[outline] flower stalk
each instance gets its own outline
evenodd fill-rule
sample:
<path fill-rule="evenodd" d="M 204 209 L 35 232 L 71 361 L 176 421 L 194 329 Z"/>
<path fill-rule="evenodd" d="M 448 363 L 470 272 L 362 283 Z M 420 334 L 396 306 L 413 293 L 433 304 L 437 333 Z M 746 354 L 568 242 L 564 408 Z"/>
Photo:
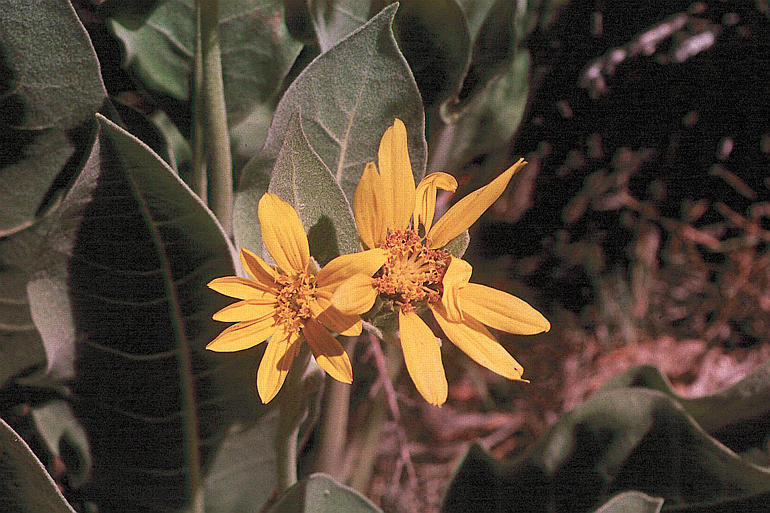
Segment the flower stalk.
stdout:
<path fill-rule="evenodd" d="M 210 207 L 219 220 L 226 234 L 232 236 L 233 188 L 232 160 L 223 85 L 220 44 L 218 29 L 218 0 L 199 0 L 200 14 L 200 32 L 203 81 L 202 82 L 202 105 L 205 122 L 205 149 L 209 179 L 209 187 L 208 194 Z"/>

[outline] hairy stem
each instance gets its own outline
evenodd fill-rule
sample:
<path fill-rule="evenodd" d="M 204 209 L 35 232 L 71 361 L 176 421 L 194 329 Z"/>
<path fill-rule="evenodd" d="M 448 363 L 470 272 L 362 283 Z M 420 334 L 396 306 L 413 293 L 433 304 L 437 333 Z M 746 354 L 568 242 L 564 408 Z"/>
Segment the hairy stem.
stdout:
<path fill-rule="evenodd" d="M 319 431 L 320 441 L 315 463 L 315 471 L 326 473 L 339 480 L 341 476 L 341 464 L 345 446 L 348 426 L 351 386 L 336 380 L 327 375 L 327 384 L 324 392 L 321 422 Z M 357 338 L 351 338 L 349 343 L 343 344 L 349 355 L 353 354 L 357 342 Z"/>
<path fill-rule="evenodd" d="M 226 234 L 230 236 L 232 232 L 233 184 L 232 160 L 223 85 L 218 25 L 218 0 L 200 0 L 200 6 L 203 76 L 203 106 L 205 117 L 205 149 L 207 157 L 209 180 L 209 204 L 222 225 Z"/>
<path fill-rule="evenodd" d="M 201 2 L 206 0 L 196 0 L 195 7 L 195 42 L 193 68 L 192 97 L 192 125 L 191 129 L 192 141 L 192 189 L 201 199 L 204 203 L 208 205 L 207 191 L 208 187 L 208 181 L 206 169 L 205 139 L 205 114 L 203 106 L 203 83 L 204 77 L 203 68 L 201 24 Z"/>

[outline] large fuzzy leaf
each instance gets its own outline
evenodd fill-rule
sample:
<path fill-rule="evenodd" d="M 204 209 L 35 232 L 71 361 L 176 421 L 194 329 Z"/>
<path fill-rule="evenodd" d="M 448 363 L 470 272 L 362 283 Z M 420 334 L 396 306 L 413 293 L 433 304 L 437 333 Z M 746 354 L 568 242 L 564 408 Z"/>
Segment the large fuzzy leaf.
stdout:
<path fill-rule="evenodd" d="M 330 171 L 350 202 L 366 162 L 375 161 L 381 136 L 397 116 L 407 127 L 409 150 L 415 179 L 419 180 L 424 174 L 426 155 L 426 144 L 424 136 L 424 115 L 418 89 L 393 36 L 391 28 L 397 5 L 387 7 L 363 26 L 331 49 L 314 60 L 294 81 L 279 103 L 262 153 L 245 167 L 236 199 L 234 217 L 234 231 L 237 245 L 257 250 L 261 247 L 256 215 L 258 201 L 265 189 L 275 160 L 282 146 L 291 119 L 300 111 L 303 130 L 311 147 Z"/>
<path fill-rule="evenodd" d="M 309 145 L 303 131 L 299 115 L 289 125 L 280 154 L 277 159 L 268 190 L 276 194 L 294 206 L 308 235 L 311 253 L 318 262 L 323 265 L 338 255 L 358 251 L 358 235 L 350 206 L 342 191 L 329 170 Z"/>
<path fill-rule="evenodd" d="M 621 493 L 613 497 L 593 512 L 596 513 L 659 513 L 664 502 L 661 498 L 652 497 L 640 492 L 632 491 Z"/>
<path fill-rule="evenodd" d="M 275 0 L 230 0 L 219 3 L 219 33 L 221 42 L 223 77 L 229 126 L 235 126 L 246 118 L 259 106 L 271 101 L 302 46 L 291 38 L 284 24 L 282 2 Z M 138 2 L 113 2 L 113 14 L 108 23 L 110 28 L 124 46 L 124 66 L 129 68 L 151 89 L 180 100 L 188 99 L 193 54 L 194 32 L 194 0 L 159 0 L 144 7 Z"/>
<path fill-rule="evenodd" d="M 38 247 L 45 232 L 44 223 L 38 222 L 11 236 L 0 240 L 0 387 L 4 386 L 8 381 L 25 371 L 45 364 L 46 356 L 39 336 L 31 317 L 26 291 L 26 285 L 30 272 L 30 264 L 36 257 Z"/>
<path fill-rule="evenodd" d="M 429 2 L 422 0 L 402 0 L 395 26 L 399 44 L 413 72 L 427 110 L 432 110 L 446 101 L 454 99 L 460 91 L 466 73 L 471 60 L 471 42 L 466 19 L 457 0 L 433 0 Z"/>
<path fill-rule="evenodd" d="M 0 511 L 19 513 L 37 513 L 41 512 L 60 513 L 75 513 L 58 490 L 57 486 L 47 473 L 42 465 L 21 437 L 4 421 L 0 419 L 0 485 Z"/>
<path fill-rule="evenodd" d="M 325 52 L 368 21 L 372 17 L 375 2 L 364 0 L 307 0 L 307 6 L 310 16 L 310 20 L 314 30 L 321 52 Z"/>
<path fill-rule="evenodd" d="M 255 355 L 252 350 L 235 355 L 219 355 L 203 348 L 224 327 L 211 320 L 212 313 L 229 301 L 205 287 L 208 280 L 235 273 L 234 252 L 214 217 L 156 154 L 118 126 L 100 117 L 97 137 L 85 166 L 62 203 L 55 223 L 47 238 L 41 260 L 44 265 L 27 287 L 33 314 L 49 353 L 70 361 L 74 410 L 89 437 L 94 475 L 86 495 L 104 512 L 161 511 L 184 508 L 200 490 L 205 471 L 227 431 L 236 422 L 254 419 L 260 412 L 254 386 Z M 249 490 L 228 490 L 236 494 Z"/>
<path fill-rule="evenodd" d="M 313 474 L 297 483 L 286 491 L 267 513 L 382 513 L 381 510 L 353 489 L 338 483 L 328 475 L 322 474 Z"/>
<path fill-rule="evenodd" d="M 761 449 L 770 432 L 770 360 L 733 385 L 711 395 L 694 398 L 682 397 L 676 394 L 667 378 L 656 367 L 642 366 L 633 368 L 607 382 L 602 389 L 607 390 L 624 387 L 642 387 L 663 392 L 676 400 L 698 423 L 702 428 L 733 449 L 740 452 L 748 450 L 754 447 Z M 770 455 L 766 455 L 766 462 Z"/>
<path fill-rule="evenodd" d="M 89 145 L 89 124 L 106 99 L 106 95 L 99 71 L 99 64 L 87 34 L 69 3 L 58 0 L 16 0 L 0 2 L 0 238 L 30 227 L 40 211 L 48 206 L 59 188 L 74 174 Z"/>
<path fill-rule="evenodd" d="M 444 512 L 468 511 L 472 508 L 512 512 L 589 511 L 619 491 L 635 490 L 664 499 L 666 507 L 684 511 L 715 511 L 760 510 L 770 497 L 770 470 L 749 463 L 704 432 L 677 402 L 661 392 L 639 388 L 620 388 L 599 393 L 561 419 L 517 461 L 505 468 L 478 449 L 470 451 L 449 488 L 445 502 Z"/>

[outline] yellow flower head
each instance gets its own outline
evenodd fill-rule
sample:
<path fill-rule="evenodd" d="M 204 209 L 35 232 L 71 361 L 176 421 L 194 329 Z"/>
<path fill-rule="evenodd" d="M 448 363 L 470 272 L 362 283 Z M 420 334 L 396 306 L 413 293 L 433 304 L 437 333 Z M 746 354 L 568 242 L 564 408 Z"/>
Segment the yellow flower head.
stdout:
<path fill-rule="evenodd" d="M 236 323 L 226 329 L 206 347 L 211 351 L 226 352 L 244 350 L 270 339 L 257 373 L 257 390 L 263 402 L 267 403 L 279 392 L 304 337 L 320 367 L 337 380 L 348 383 L 352 382 L 352 368 L 348 357 L 341 345 L 327 330 L 351 336 L 361 334 L 361 319 L 356 315 L 344 314 L 331 305 L 332 292 L 351 275 L 371 275 L 384 264 L 384 250 L 378 249 L 337 257 L 316 273 L 317 266 L 310 259 L 308 240 L 296 211 L 278 196 L 267 193 L 259 200 L 258 213 L 263 238 L 266 248 L 277 264 L 277 270 L 245 248 L 240 251 L 242 265 L 251 278 L 228 276 L 213 280 L 207 285 L 219 293 L 242 300 L 224 308 L 213 315 L 213 320 Z"/>
<path fill-rule="evenodd" d="M 447 385 L 440 352 L 440 343 L 417 312 L 427 307 L 449 339 L 476 362 L 509 379 L 521 380 L 523 369 L 495 339 L 485 326 L 516 334 L 536 334 L 550 329 L 550 324 L 538 311 L 522 300 L 501 291 L 469 282 L 472 267 L 464 260 L 451 256 L 444 246 L 471 226 L 502 194 L 514 173 L 527 164 L 521 159 L 490 183 L 468 195 L 453 206 L 433 225 L 437 189 L 456 191 L 457 181 L 447 173 L 431 173 L 415 187 L 408 151 L 405 125 L 397 119 L 382 137 L 378 155 L 379 170 L 372 162 L 367 164 L 354 196 L 354 213 L 360 237 L 367 248 L 384 250 L 385 264 L 374 276 L 359 273 L 345 281 L 333 294 L 332 304 L 346 314 L 361 314 L 371 309 L 377 297 L 392 303 L 398 312 L 399 333 L 407 369 L 418 390 L 430 404 L 441 405 L 447 400 Z"/>

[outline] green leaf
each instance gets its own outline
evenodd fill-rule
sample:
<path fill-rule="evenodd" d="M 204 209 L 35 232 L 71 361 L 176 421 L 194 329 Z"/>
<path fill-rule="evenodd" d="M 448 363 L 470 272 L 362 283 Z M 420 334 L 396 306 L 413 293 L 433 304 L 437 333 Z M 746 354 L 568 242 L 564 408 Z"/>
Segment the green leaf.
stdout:
<path fill-rule="evenodd" d="M 258 507 L 267 501 L 276 485 L 276 460 L 273 441 L 277 423 L 277 415 L 274 411 L 259 419 L 254 425 L 246 429 L 233 429 L 222 442 L 207 471 L 204 481 L 205 513 L 240 513 L 258 510 Z"/>
<path fill-rule="evenodd" d="M 364 0 L 308 0 L 308 9 L 315 34 L 322 53 L 328 50 L 368 21 L 374 13 L 372 11 L 376 2 Z"/>
<path fill-rule="evenodd" d="M 459 110 L 463 109 L 469 98 L 483 90 L 489 81 L 497 77 L 509 67 L 516 50 L 514 28 L 517 8 L 517 3 L 509 0 L 460 0 L 468 17 L 468 22 L 472 46 L 472 58 L 464 80 L 461 104 L 449 110 Z"/>
<path fill-rule="evenodd" d="M 0 505 L 4 511 L 19 513 L 75 513 L 59 491 L 57 487 L 40 462 L 20 436 L 4 421 L 0 419 L 0 485 Z"/>
<path fill-rule="evenodd" d="M 230 0 L 219 4 L 219 31 L 222 53 L 222 64 L 228 122 L 232 128 L 248 117 L 250 113 L 260 105 L 271 102 L 302 46 L 291 38 L 283 21 L 283 8 L 280 0 Z M 151 4 L 152 9 L 138 8 L 135 2 L 115 2 L 108 26 L 113 33 L 122 43 L 124 52 L 124 67 L 132 70 L 148 88 L 179 100 L 188 100 L 193 57 L 194 29 L 194 0 L 159 0 Z"/>
<path fill-rule="evenodd" d="M 603 390 L 609 390 L 621 387 L 644 387 L 662 392 L 675 399 L 695 420 L 705 430 L 736 451 L 745 451 L 752 447 L 761 447 L 770 431 L 770 360 L 740 381 L 712 395 L 694 398 L 682 397 L 675 393 L 669 381 L 657 368 L 649 366 L 641 366 L 633 368 L 614 378 L 604 385 Z"/>
<path fill-rule="evenodd" d="M 289 123 L 299 110 L 301 115 L 302 127 L 309 145 L 332 174 L 350 202 L 367 161 L 376 161 L 380 138 L 396 117 L 404 121 L 407 128 L 409 152 L 416 182 L 424 175 L 426 150 L 423 110 L 418 90 L 410 71 L 396 44 L 391 28 L 396 6 L 392 4 L 340 43 L 314 60 L 294 81 L 279 103 L 262 153 L 245 166 L 236 199 L 234 213 L 234 232 L 237 245 L 257 251 L 261 246 L 256 213 L 259 199 L 267 189 L 274 162 L 283 145 Z"/>
<path fill-rule="evenodd" d="M 641 492 L 632 491 L 621 493 L 613 497 L 593 512 L 596 513 L 660 513 L 664 501 L 661 498 L 651 497 Z"/>
<path fill-rule="evenodd" d="M 148 146 L 156 153 L 177 173 L 177 169 L 175 155 L 166 136 L 157 125 L 141 112 L 132 106 L 124 103 L 117 99 L 113 99 L 112 103 L 119 117 L 111 119 L 124 128 Z M 160 115 L 164 115 L 163 111 L 157 111 Z"/>
<path fill-rule="evenodd" d="M 32 368 L 45 366 L 46 357 L 42 343 L 32 319 L 26 292 L 26 284 L 32 271 L 29 266 L 37 257 L 37 249 L 43 239 L 46 230 L 43 222 L 38 222 L 6 238 L 0 238 L 0 389 L 13 378 Z"/>
<path fill-rule="evenodd" d="M 470 39 L 463 12 L 456 0 L 401 0 L 394 26 L 394 31 L 400 47 L 414 75 L 426 107 L 430 108 L 456 96 L 459 91 L 471 58 Z M 309 0 L 308 13 L 322 52 L 327 51 L 369 20 L 378 6 L 389 3 L 379 0 Z"/>
<path fill-rule="evenodd" d="M 106 93 L 100 77 L 99 64 L 87 34 L 69 3 L 58 0 L 17 0 L 0 2 L 0 129 L 0 232 L 0 237 L 7 236 L 31 226 L 37 216 L 51 205 L 59 189 L 67 184 L 89 147 L 88 137 L 94 114 L 106 100 Z"/>
<path fill-rule="evenodd" d="M 278 105 L 265 147 L 265 155 L 277 156 L 292 117 L 298 109 L 302 117 L 302 126 L 309 143 L 332 173 L 350 201 L 367 161 L 375 161 L 381 137 L 394 118 L 402 119 L 407 128 L 409 149 L 415 180 L 421 179 L 424 173 L 426 146 L 424 135 L 424 118 L 419 94 L 413 77 L 393 37 L 391 28 L 397 5 L 391 5 L 384 9 L 362 27 L 336 46 L 313 61 L 297 78 L 288 89 Z"/>
<path fill-rule="evenodd" d="M 639 388 L 622 388 L 598 393 L 561 419 L 517 461 L 502 470 L 493 462 L 484 462 L 478 451 L 462 464 L 447 493 L 445 512 L 479 509 L 537 512 L 554 511 L 584 512 L 593 509 L 614 494 L 626 490 L 634 490 L 665 499 L 667 507 L 690 511 L 731 511 L 737 506 L 755 506 L 770 498 L 770 471 L 750 464 L 704 432 L 677 402 L 661 392 Z M 472 471 L 486 467 L 486 474 L 478 479 Z"/>
<path fill-rule="evenodd" d="M 518 50 L 505 73 L 488 83 L 484 90 L 474 95 L 460 112 L 450 115 L 431 137 L 438 142 L 431 146 L 430 163 L 429 168 L 431 172 L 462 168 L 469 162 L 485 155 L 499 151 L 508 145 L 518 129 L 526 108 L 529 92 L 530 55 L 527 50 Z"/>
<path fill-rule="evenodd" d="M 444 249 L 448 251 L 452 255 L 460 259 L 465 253 L 468 247 L 470 242 L 470 238 L 469 231 L 465 229 L 465 231 L 447 243 Z"/>
<path fill-rule="evenodd" d="M 315 259 L 322 265 L 341 254 L 353 253 L 359 249 L 358 235 L 350 206 L 342 191 L 329 170 L 309 145 L 302 129 L 301 119 L 298 114 L 289 125 L 282 148 L 277 158 L 269 186 L 268 191 L 277 195 L 294 206 L 308 235 L 311 251 Z"/>
<path fill-rule="evenodd" d="M 68 403 L 62 400 L 55 400 L 39 406 L 32 406 L 31 414 L 38 432 L 50 452 L 61 459 L 66 466 L 69 485 L 75 488 L 81 487 L 89 477 L 92 470 L 92 464 L 87 436 L 83 428 L 77 420 L 71 407 Z"/>
<path fill-rule="evenodd" d="M 454 99 L 460 91 L 466 73 L 471 60 L 471 41 L 465 16 L 457 0 L 401 0 L 395 26 L 398 42 L 413 72 L 427 110 L 437 107 L 445 101 Z"/>
<path fill-rule="evenodd" d="M 313 474 L 302 480 L 287 490 L 267 512 L 270 513 L 381 513 L 381 510 L 356 491 L 333 480 L 330 476 L 323 474 Z"/>
<path fill-rule="evenodd" d="M 263 412 L 254 387 L 257 350 L 230 355 L 205 351 L 205 345 L 225 327 L 211 320 L 211 314 L 230 301 L 205 287 L 212 278 L 235 274 L 235 253 L 213 215 L 160 158 L 138 140 L 105 118 L 98 117 L 99 131 L 88 160 L 60 206 L 57 220 L 46 239 L 41 268 L 27 287 L 33 316 L 50 354 L 59 355 L 73 370 L 72 386 L 74 411 L 89 437 L 94 472 L 85 499 L 97 503 L 101 512 L 161 511 L 184 508 L 199 494 L 203 473 L 232 425 L 253 420 Z"/>

